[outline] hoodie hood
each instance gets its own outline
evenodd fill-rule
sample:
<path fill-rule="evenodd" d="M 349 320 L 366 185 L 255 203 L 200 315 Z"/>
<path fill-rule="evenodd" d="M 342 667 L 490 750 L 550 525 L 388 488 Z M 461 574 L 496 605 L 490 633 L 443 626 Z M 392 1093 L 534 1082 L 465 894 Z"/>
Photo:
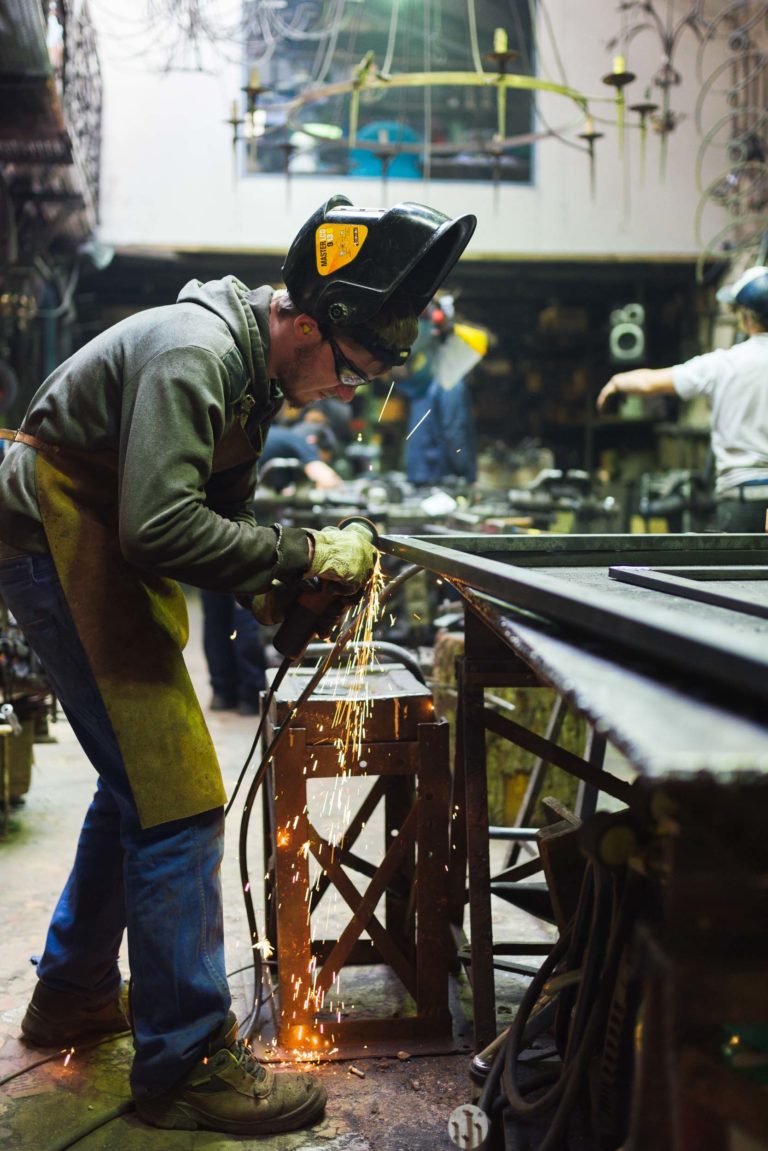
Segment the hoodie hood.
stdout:
<path fill-rule="evenodd" d="M 274 291 L 268 286 L 253 290 L 232 275 L 203 283 L 192 279 L 181 290 L 177 299 L 178 304 L 193 303 L 206 309 L 221 319 L 227 326 L 245 365 L 248 376 L 253 380 L 268 379 L 267 364 L 270 346 L 269 333 L 269 309 Z"/>

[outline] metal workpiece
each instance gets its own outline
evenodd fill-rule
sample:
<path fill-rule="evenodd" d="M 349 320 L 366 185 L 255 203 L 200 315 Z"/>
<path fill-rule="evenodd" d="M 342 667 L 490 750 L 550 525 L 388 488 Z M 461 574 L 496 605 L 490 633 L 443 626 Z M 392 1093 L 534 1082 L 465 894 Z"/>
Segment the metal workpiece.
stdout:
<path fill-rule="evenodd" d="M 453 583 L 462 592 L 466 589 L 491 596 L 514 617 L 566 630 L 573 642 L 602 641 L 718 688 L 741 693 L 744 698 L 763 704 L 768 698 L 768 621 L 727 610 L 610 581 L 607 568 L 614 565 L 700 566 L 712 565 L 744 568 L 743 578 L 749 578 L 749 569 L 763 566 L 768 556 L 768 536 L 682 535 L 662 536 L 549 536 L 381 537 L 379 548 L 408 562 L 418 564 Z"/>
<path fill-rule="evenodd" d="M 422 562 L 434 545 L 448 549 L 459 557 L 493 559 L 520 567 L 598 566 L 607 568 L 611 564 L 631 563 L 653 565 L 663 560 L 668 564 L 759 564 L 768 562 L 768 534 L 669 533 L 665 534 L 499 534 L 483 533 L 408 535 L 390 533 L 381 535 L 380 550 L 408 558 L 410 562 Z M 423 566 L 435 569 L 427 561 Z"/>
<path fill-rule="evenodd" d="M 707 566 L 666 568 L 661 566 L 630 565 L 626 566 L 617 565 L 608 568 L 611 579 L 701 602 L 716 607 L 722 607 L 745 614 L 768 618 L 768 567 L 746 566 Z"/>

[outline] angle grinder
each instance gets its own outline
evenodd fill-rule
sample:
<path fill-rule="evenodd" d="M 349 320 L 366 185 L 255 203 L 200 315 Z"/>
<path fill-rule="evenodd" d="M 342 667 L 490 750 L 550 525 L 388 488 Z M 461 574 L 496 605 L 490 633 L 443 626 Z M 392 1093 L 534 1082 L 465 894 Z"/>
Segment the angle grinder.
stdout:
<path fill-rule="evenodd" d="M 285 616 L 272 641 L 275 649 L 291 663 L 299 662 L 312 638 L 326 639 L 343 616 L 362 596 L 364 587 L 351 594 L 345 594 L 338 583 L 311 576 L 301 582 L 299 594 L 287 608 Z M 374 524 L 366 518 L 354 516 L 342 520 L 338 526 L 341 530 L 359 532 L 375 547 L 378 543 L 378 533 Z"/>

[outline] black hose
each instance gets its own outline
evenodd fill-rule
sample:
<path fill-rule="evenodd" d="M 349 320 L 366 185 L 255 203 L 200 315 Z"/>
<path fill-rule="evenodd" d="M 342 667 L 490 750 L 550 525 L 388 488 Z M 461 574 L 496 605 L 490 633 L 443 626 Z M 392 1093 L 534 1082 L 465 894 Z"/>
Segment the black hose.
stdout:
<path fill-rule="evenodd" d="M 583 1089 L 590 1061 L 600 1042 L 614 993 L 621 957 L 628 940 L 636 914 L 636 896 L 640 880 L 628 883 L 624 889 L 608 944 L 600 987 L 579 1048 L 574 1054 L 565 1090 L 545 1136 L 537 1151 L 561 1151 L 566 1130 L 574 1105 Z"/>
<path fill-rule="evenodd" d="M 567 936 L 557 941 L 529 986 L 524 995 L 506 1041 L 496 1054 L 487 1077 L 477 1105 L 490 1116 L 493 1104 L 492 1097 L 502 1077 L 507 1051 L 512 1029 L 518 1021 L 521 1032 L 527 1033 L 527 1025 L 544 983 L 560 960 L 567 944 Z M 536 993 L 531 995 L 533 985 L 536 984 Z"/>
<path fill-rule="evenodd" d="M 579 982 L 564 1059 L 566 1063 L 580 1044 L 588 1021 L 591 1016 L 601 980 L 601 974 L 605 961 L 605 948 L 611 932 L 612 916 L 612 882 L 604 868 L 594 866 L 589 869 L 593 875 L 594 889 L 594 901 L 592 921 L 588 940 L 582 964 L 582 974 Z"/>
<path fill-rule="evenodd" d="M 50 1062 L 61 1060 L 62 1048 L 58 1048 L 55 1052 L 41 1057 L 26 1065 L 0 1077 L 0 1088 L 18 1077 Z M 90 1050 L 104 1044 L 124 1037 L 130 1034 L 130 1029 L 126 1027 L 124 1031 L 113 1033 L 92 1042 L 78 1043 L 78 1051 Z"/>
<path fill-rule="evenodd" d="M 639 882 L 630 875 L 626 881 L 613 881 L 597 863 L 592 862 L 587 871 L 578 909 L 570 932 L 560 938 L 526 991 L 504 1045 L 493 1064 L 479 1104 L 494 1121 L 505 1106 L 523 1121 L 555 1108 L 539 1151 L 560 1151 L 573 1108 L 582 1093 L 590 1061 L 599 1046 L 614 993 L 620 962 L 635 917 Z M 571 1014 L 571 1029 L 560 1075 L 552 1087 L 535 1100 L 526 1100 L 522 1094 L 546 1087 L 545 1076 L 530 1076 L 524 1086 L 519 1085 L 515 1068 L 523 1064 L 519 1053 L 527 1035 L 530 1016 L 548 979 L 562 959 L 567 970 L 569 960 L 576 959 L 584 968 Z M 586 908 L 592 908 L 592 923 L 586 948 L 582 949 L 577 940 L 569 937 L 583 932 Z M 500 1099 L 492 1099 L 500 1080 L 502 1089 Z M 568 997 L 572 989 L 565 987 L 558 997 Z"/>
<path fill-rule="evenodd" d="M 590 934 L 590 925 L 594 920 L 595 887 L 592 873 L 589 867 L 585 866 L 574 921 L 572 925 L 570 943 L 564 961 L 565 971 L 576 971 L 580 969 L 584 959 Z M 578 993 L 577 986 L 569 986 L 563 990 L 557 998 L 557 1007 L 555 1023 L 555 1043 L 560 1055 L 564 1060 L 568 1043 L 572 1016 Z"/>
<path fill-rule="evenodd" d="M 102 1113 L 80 1127 L 58 1139 L 53 1143 L 44 1146 L 40 1151 L 66 1151 L 74 1145 L 120 1116 L 132 1112 L 135 1108 L 134 1100 L 125 1100 L 108 1111 Z"/>
<path fill-rule="evenodd" d="M 539 998 L 546 982 L 565 955 L 570 941 L 569 934 L 560 937 L 525 991 L 503 1049 L 503 1058 L 499 1072 L 507 1105 L 517 1114 L 523 1116 L 533 1116 L 551 1108 L 564 1089 L 566 1070 L 565 1065 L 559 1079 L 545 1095 L 531 1102 L 524 1099 L 514 1073 L 514 1065 L 517 1061 L 529 1017 Z"/>

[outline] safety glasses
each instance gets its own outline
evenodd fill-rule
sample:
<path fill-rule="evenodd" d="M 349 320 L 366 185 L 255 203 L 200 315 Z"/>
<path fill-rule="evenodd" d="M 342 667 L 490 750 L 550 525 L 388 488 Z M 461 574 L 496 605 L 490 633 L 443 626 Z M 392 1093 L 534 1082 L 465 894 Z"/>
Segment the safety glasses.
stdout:
<path fill-rule="evenodd" d="M 337 378 L 342 385 L 349 387 L 358 387 L 372 383 L 370 377 L 351 360 L 345 355 L 334 339 L 330 336 L 325 336 L 331 348 L 334 360 L 335 370 Z"/>

